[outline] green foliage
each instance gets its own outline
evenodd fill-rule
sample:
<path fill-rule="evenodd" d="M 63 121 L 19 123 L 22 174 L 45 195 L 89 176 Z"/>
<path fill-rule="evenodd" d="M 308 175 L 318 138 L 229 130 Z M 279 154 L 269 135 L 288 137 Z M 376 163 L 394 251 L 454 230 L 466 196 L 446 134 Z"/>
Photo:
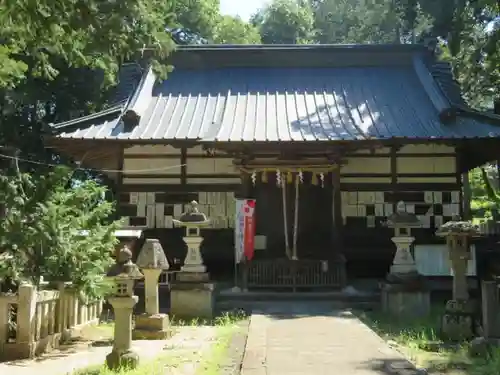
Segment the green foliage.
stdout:
<path fill-rule="evenodd" d="M 181 27 L 197 34 L 211 42 L 217 44 L 260 44 L 260 36 L 257 29 L 252 25 L 244 21 L 240 18 L 227 15 L 220 15 L 220 5 L 218 0 L 199 0 L 195 1 L 189 0 L 176 0 L 173 10 L 175 14 L 175 26 Z"/>
<path fill-rule="evenodd" d="M 469 182 L 471 190 L 472 199 L 471 204 L 471 209 L 472 213 L 475 218 L 488 218 L 492 216 L 492 212 L 500 208 L 499 200 L 500 198 L 496 188 L 493 183 L 491 176 L 488 175 L 488 171 L 492 171 L 493 166 L 487 165 L 480 168 L 477 168 L 469 172 Z"/>
<path fill-rule="evenodd" d="M 222 16 L 219 21 L 214 38 L 214 42 L 218 44 L 261 44 L 261 38 L 257 29 L 252 25 L 243 21 L 240 17 Z"/>
<path fill-rule="evenodd" d="M 171 2 L 162 0 L 125 0 L 105 1 L 85 0 L 81 1 L 47 0 L 34 2 L 29 0 L 11 1 L 4 0 L 1 7 L 0 18 L 2 26 L 0 33 L 3 47 L 10 53 L 2 58 L 2 66 L 7 65 L 13 67 L 13 72 L 23 71 L 24 75 L 20 78 L 40 77 L 53 80 L 60 72 L 60 66 L 87 67 L 103 69 L 105 78 L 112 82 L 118 65 L 122 60 L 136 56 L 142 47 L 154 47 L 159 57 L 165 57 L 172 49 L 172 42 L 164 31 L 165 21 L 171 15 Z M 0 84 L 5 87 L 16 83 L 15 81 L 4 79 Z M 2 76 L 15 77 L 20 75 L 6 72 Z"/>
<path fill-rule="evenodd" d="M 37 176 L 26 174 L 0 177 L 0 205 L 6 208 L 6 215 L 0 227 L 0 245 L 3 260 L 0 264 L 0 278 L 9 277 L 16 281 L 27 280 L 38 286 L 41 277 L 48 281 L 70 281 L 81 291 L 89 296 L 98 296 L 103 283 L 102 277 L 111 261 L 110 256 L 115 244 L 114 232 L 120 223 L 110 221 L 110 216 L 113 212 L 113 204 L 103 200 L 105 189 L 90 179 L 71 187 L 71 172 L 66 168 L 60 167 L 44 176 Z"/>
<path fill-rule="evenodd" d="M 251 22 L 259 30 L 263 44 L 306 44 L 315 42 L 314 17 L 312 9 L 307 3 L 296 0 L 274 0 L 266 7 L 253 16 Z"/>
<path fill-rule="evenodd" d="M 54 154 L 44 149 L 42 138 L 48 131 L 48 123 L 63 121 L 75 116 L 95 111 L 103 107 L 108 99 L 107 88 L 114 84 L 118 68 L 124 60 L 141 59 L 143 48 L 150 48 L 155 52 L 151 59 L 159 74 L 164 77 L 169 69 L 163 62 L 175 46 L 164 27 L 172 20 L 172 0 L 117 0 L 107 1 L 85 0 L 78 1 L 50 0 L 31 1 L 27 0 L 14 1 L 0 0 L 0 6 L 0 102 L 0 145 L 17 146 L 21 151 L 21 157 L 54 162 Z"/>

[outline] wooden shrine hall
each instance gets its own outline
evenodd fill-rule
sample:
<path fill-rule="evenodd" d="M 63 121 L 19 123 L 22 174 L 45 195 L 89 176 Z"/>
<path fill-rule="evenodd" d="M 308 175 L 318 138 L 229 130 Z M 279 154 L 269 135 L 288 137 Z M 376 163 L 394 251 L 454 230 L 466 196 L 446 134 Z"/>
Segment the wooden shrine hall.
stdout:
<path fill-rule="evenodd" d="M 115 97 L 104 111 L 53 125 L 54 133 L 46 139 L 48 145 L 92 168 L 122 171 L 110 174 L 120 213 L 128 226 L 147 227 L 146 234 L 160 239 L 171 264 L 178 264 L 184 257 L 185 249 L 180 229 L 173 228 L 172 219 L 179 216 L 188 202 L 198 200 L 200 209 L 212 220 L 212 226 L 204 230 L 203 257 L 210 272 L 218 278 L 233 271 L 235 197 L 256 198 L 256 220 L 255 257 L 248 265 L 249 285 L 273 286 L 280 283 L 278 276 L 292 267 L 302 269 L 304 286 L 324 285 L 339 286 L 349 277 L 376 277 L 386 275 L 396 248 L 391 241 L 392 231 L 383 225 L 398 201 L 404 201 L 408 211 L 415 213 L 423 224 L 415 231 L 415 255 L 420 273 L 431 276 L 447 276 L 444 245 L 434 234 L 436 228 L 455 214 L 464 215 L 463 173 L 498 156 L 500 116 L 472 111 L 463 99 L 448 64 L 439 60 L 433 48 L 425 45 L 327 45 L 203 46 L 178 47 L 167 62 L 175 68 L 168 78 L 160 83 L 148 64 L 126 64 L 121 71 Z"/>

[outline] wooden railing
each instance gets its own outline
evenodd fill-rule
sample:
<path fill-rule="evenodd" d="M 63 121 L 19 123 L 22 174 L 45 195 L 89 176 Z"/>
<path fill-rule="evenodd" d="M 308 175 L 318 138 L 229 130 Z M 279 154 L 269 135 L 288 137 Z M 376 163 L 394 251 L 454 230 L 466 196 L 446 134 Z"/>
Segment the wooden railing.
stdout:
<path fill-rule="evenodd" d="M 82 301 L 75 290 L 67 286 L 62 286 L 57 290 L 46 290 L 38 291 L 31 285 L 21 285 L 17 294 L 0 294 L 0 358 L 6 360 L 29 358 L 59 346 L 63 334 L 67 333 L 72 329 L 91 323 L 98 322 L 102 308 L 102 301 Z"/>
<path fill-rule="evenodd" d="M 295 291 L 300 288 L 304 289 L 327 288 L 340 288 L 346 285 L 345 262 L 331 262 L 319 260 L 297 260 L 279 259 L 277 260 L 253 260 L 245 265 L 247 267 L 244 276 L 243 284 L 248 288 L 288 288 Z"/>

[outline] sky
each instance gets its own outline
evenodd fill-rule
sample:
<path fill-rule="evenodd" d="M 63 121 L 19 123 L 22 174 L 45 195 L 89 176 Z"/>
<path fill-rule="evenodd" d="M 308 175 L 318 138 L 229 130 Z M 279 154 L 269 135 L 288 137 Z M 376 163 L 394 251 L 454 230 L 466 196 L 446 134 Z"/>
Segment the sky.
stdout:
<path fill-rule="evenodd" d="M 239 15 L 243 20 L 248 21 L 253 14 L 259 9 L 263 7 L 267 2 L 267 0 L 220 0 L 221 13 L 225 15 L 232 15 L 234 16 Z"/>

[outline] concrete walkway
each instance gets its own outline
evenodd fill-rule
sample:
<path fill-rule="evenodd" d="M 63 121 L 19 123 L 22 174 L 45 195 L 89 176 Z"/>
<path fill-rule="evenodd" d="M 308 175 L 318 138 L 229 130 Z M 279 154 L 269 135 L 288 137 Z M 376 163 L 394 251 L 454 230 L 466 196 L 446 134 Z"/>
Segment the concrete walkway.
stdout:
<path fill-rule="evenodd" d="M 379 374 L 415 375 L 423 373 L 413 368 L 398 352 L 392 349 L 377 335 L 348 311 L 333 308 L 331 304 L 311 302 L 307 303 L 271 303 L 254 312 L 251 318 L 250 327 L 241 375 L 333 375 L 374 375 Z"/>

